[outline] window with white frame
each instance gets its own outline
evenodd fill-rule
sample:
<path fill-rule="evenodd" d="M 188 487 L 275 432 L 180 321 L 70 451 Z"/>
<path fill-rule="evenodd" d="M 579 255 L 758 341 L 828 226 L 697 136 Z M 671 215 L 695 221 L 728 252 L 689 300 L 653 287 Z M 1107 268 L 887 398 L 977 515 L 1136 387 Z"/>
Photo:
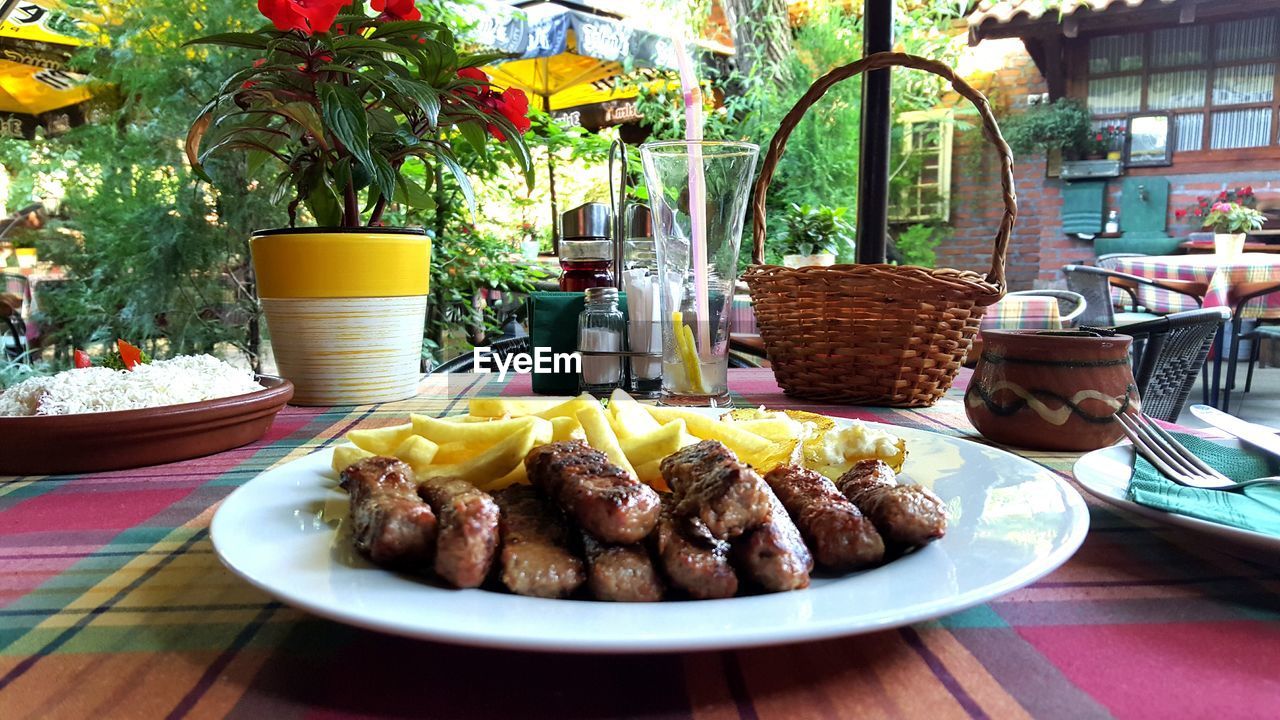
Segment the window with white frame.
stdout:
<path fill-rule="evenodd" d="M 953 114 L 949 108 L 901 113 L 897 121 L 901 125 L 902 151 L 896 173 L 902 178 L 894 184 L 899 190 L 890 210 L 890 217 L 896 221 L 945 221 L 949 219 L 950 205 L 952 144 L 954 131 Z"/>
<path fill-rule="evenodd" d="M 1280 145 L 1276 120 L 1280 110 L 1280 13 L 1268 13 L 1248 19 L 1178 26 L 1131 34 L 1094 36 L 1087 41 L 1087 102 L 1095 121 L 1118 120 L 1134 113 L 1168 111 L 1173 115 L 1175 153 L 1224 151 Z"/>

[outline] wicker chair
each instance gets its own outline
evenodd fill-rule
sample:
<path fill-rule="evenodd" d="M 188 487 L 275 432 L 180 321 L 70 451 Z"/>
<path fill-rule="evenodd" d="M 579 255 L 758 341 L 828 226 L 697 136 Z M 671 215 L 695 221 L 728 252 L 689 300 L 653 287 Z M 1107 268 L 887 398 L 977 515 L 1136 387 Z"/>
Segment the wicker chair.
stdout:
<path fill-rule="evenodd" d="M 1280 292 L 1280 284 L 1273 281 L 1264 281 L 1242 285 L 1236 288 L 1238 296 L 1231 318 L 1231 339 L 1229 349 L 1226 384 L 1222 394 L 1221 408 L 1225 412 L 1229 412 L 1231 394 L 1235 387 L 1237 367 L 1239 359 L 1241 341 L 1247 339 L 1251 341 L 1251 346 L 1247 378 L 1244 392 L 1248 392 L 1251 387 L 1254 363 L 1256 359 L 1258 342 L 1265 336 L 1274 336 L 1274 330 L 1259 328 L 1247 333 L 1242 333 L 1242 326 L 1244 321 L 1243 312 L 1249 302 L 1273 293 Z"/>
<path fill-rule="evenodd" d="M 1116 260 L 1131 257 L 1145 257 L 1146 255 L 1142 253 L 1126 252 L 1119 252 L 1105 254 L 1098 256 L 1095 261 L 1095 266 L 1110 270 L 1116 270 Z"/>
<path fill-rule="evenodd" d="M 1115 328 L 1118 333 L 1131 336 L 1134 340 L 1134 372 L 1145 414 L 1171 423 L 1176 421 L 1207 358 L 1215 336 L 1231 314 L 1224 308 L 1211 308 L 1184 312 Z"/>
<path fill-rule="evenodd" d="M 1136 291 L 1138 286 L 1147 286 L 1184 295 L 1191 298 L 1200 306 L 1207 288 L 1202 284 L 1171 280 L 1156 280 L 1096 267 L 1076 265 L 1065 265 L 1062 270 L 1069 289 L 1083 296 L 1087 303 L 1086 313 L 1078 321 L 1083 325 L 1098 327 L 1109 327 L 1119 324 L 1125 325 L 1155 319 L 1161 316 L 1155 314 L 1137 311 Z M 1124 290 L 1130 297 L 1135 310 L 1116 313 L 1112 303 L 1112 288 Z"/>

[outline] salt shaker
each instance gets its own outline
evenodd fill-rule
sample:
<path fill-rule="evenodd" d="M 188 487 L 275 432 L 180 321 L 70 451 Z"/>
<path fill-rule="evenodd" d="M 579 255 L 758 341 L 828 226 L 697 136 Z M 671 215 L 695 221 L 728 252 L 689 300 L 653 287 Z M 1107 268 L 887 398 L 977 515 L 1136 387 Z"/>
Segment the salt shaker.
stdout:
<path fill-rule="evenodd" d="M 640 353 L 662 353 L 662 344 L 656 251 L 649 208 L 642 205 L 631 205 L 626 212 L 624 257 L 621 277 L 623 289 L 627 294 L 630 351 Z M 661 388 L 661 357 L 633 356 L 631 360 L 631 386 L 628 390 L 635 395 L 649 397 L 656 396 Z"/>
<path fill-rule="evenodd" d="M 620 353 L 624 349 L 625 319 L 618 307 L 618 290 L 612 287 L 593 287 L 585 290 L 585 308 L 579 317 L 578 346 L 579 351 Z M 624 356 L 618 355 L 582 355 L 581 362 L 580 390 L 595 395 L 605 395 L 622 386 Z"/>

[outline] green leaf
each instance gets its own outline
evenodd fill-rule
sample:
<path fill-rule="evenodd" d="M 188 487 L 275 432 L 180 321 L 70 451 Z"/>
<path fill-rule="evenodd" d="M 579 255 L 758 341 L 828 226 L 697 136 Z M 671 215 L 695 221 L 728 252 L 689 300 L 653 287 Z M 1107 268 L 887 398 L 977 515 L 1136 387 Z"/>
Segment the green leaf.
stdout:
<path fill-rule="evenodd" d="M 434 199 L 430 192 L 413 181 L 402 176 L 397 178 L 397 185 L 394 197 L 396 201 L 416 209 L 429 210 L 434 208 Z"/>
<path fill-rule="evenodd" d="M 465 171 L 449 149 L 438 145 L 432 145 L 431 150 L 432 154 L 441 162 L 458 183 L 470 210 L 474 214 L 476 210 L 476 202 L 473 188 Z"/>
<path fill-rule="evenodd" d="M 383 197 L 393 197 L 395 192 L 397 173 L 386 158 L 380 154 L 372 154 L 373 182 Z"/>
<path fill-rule="evenodd" d="M 204 44 L 266 50 L 272 41 L 267 37 L 255 33 L 233 32 L 215 34 L 199 38 L 187 42 L 182 45 L 187 46 Z"/>
<path fill-rule="evenodd" d="M 436 127 L 441 104 L 439 93 L 434 87 L 420 81 L 401 78 L 392 76 L 384 79 L 385 83 L 397 92 L 411 99 L 423 112 L 426 117 L 431 128 Z"/>
<path fill-rule="evenodd" d="M 438 30 L 440 24 L 423 21 L 392 21 L 380 23 L 368 37 L 377 38 L 396 35 L 427 34 Z"/>
<path fill-rule="evenodd" d="M 322 182 L 311 188 L 305 200 L 307 206 L 315 217 L 318 226 L 341 226 L 343 218 L 343 211 L 342 204 L 332 188 L 326 183 Z"/>
<path fill-rule="evenodd" d="M 463 137 L 477 153 L 483 156 L 486 152 L 486 131 L 482 126 L 477 123 L 463 123 L 457 127 Z"/>
<path fill-rule="evenodd" d="M 372 168 L 373 162 L 370 156 L 368 122 L 364 106 L 359 97 L 347 87 L 331 83 L 317 83 L 316 89 L 321 102 L 321 110 L 325 123 L 333 134 L 359 162 L 367 168 Z"/>

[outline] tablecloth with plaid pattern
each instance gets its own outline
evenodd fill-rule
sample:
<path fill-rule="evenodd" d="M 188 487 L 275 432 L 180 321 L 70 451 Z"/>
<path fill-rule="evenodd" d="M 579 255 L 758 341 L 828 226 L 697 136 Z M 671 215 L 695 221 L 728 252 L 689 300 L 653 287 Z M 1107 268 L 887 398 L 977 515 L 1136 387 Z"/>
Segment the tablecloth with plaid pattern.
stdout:
<path fill-rule="evenodd" d="M 1042 329 L 1055 330 L 1061 329 L 1062 325 L 1058 301 L 1055 297 L 1043 295 L 1008 295 L 986 309 L 980 321 L 980 330 L 1003 329 L 1011 330 L 1015 329 L 1036 330 Z"/>
<path fill-rule="evenodd" d="M 390 637 L 316 618 L 273 601 L 224 570 L 213 553 L 207 528 L 220 500 L 263 471 L 332 444 L 353 426 L 398 423 L 408 411 L 442 414 L 462 410 L 469 395 L 528 393 L 527 377 L 499 384 L 493 377 L 429 378 L 417 399 L 374 407 L 285 409 L 261 442 L 206 458 L 145 469 L 75 476 L 0 477 L 0 718 L 215 717 L 262 718 L 400 717 L 571 718 L 575 717 L 734 718 L 1260 718 L 1280 707 L 1280 573 L 1221 552 L 1199 535 L 1156 527 L 1092 502 L 1090 534 L 1075 557 L 1045 579 L 990 603 L 931 622 L 859 637 L 745 651 L 611 657 L 549 655 L 464 648 Z M 740 401 L 882 421 L 977 439 L 964 414 L 957 388 L 931 409 L 913 411 L 831 406 L 785 398 L 767 370 L 733 370 L 729 385 Z M 1076 455 L 1018 452 L 1066 476 Z"/>
<path fill-rule="evenodd" d="M 1237 300 L 1235 288 L 1243 283 L 1273 281 L 1280 284 L 1280 255 L 1265 253 L 1245 253 L 1232 260 L 1225 260 L 1214 254 L 1128 257 L 1114 259 L 1114 266 L 1117 271 L 1152 279 L 1188 280 L 1207 283 L 1209 288 L 1203 304 L 1204 308 L 1223 307 L 1233 311 Z M 1187 296 L 1140 285 L 1138 296 L 1140 304 L 1151 312 L 1165 314 L 1197 309 L 1196 302 Z M 1242 315 L 1247 318 L 1280 318 L 1280 293 L 1274 293 L 1249 302 Z"/>

